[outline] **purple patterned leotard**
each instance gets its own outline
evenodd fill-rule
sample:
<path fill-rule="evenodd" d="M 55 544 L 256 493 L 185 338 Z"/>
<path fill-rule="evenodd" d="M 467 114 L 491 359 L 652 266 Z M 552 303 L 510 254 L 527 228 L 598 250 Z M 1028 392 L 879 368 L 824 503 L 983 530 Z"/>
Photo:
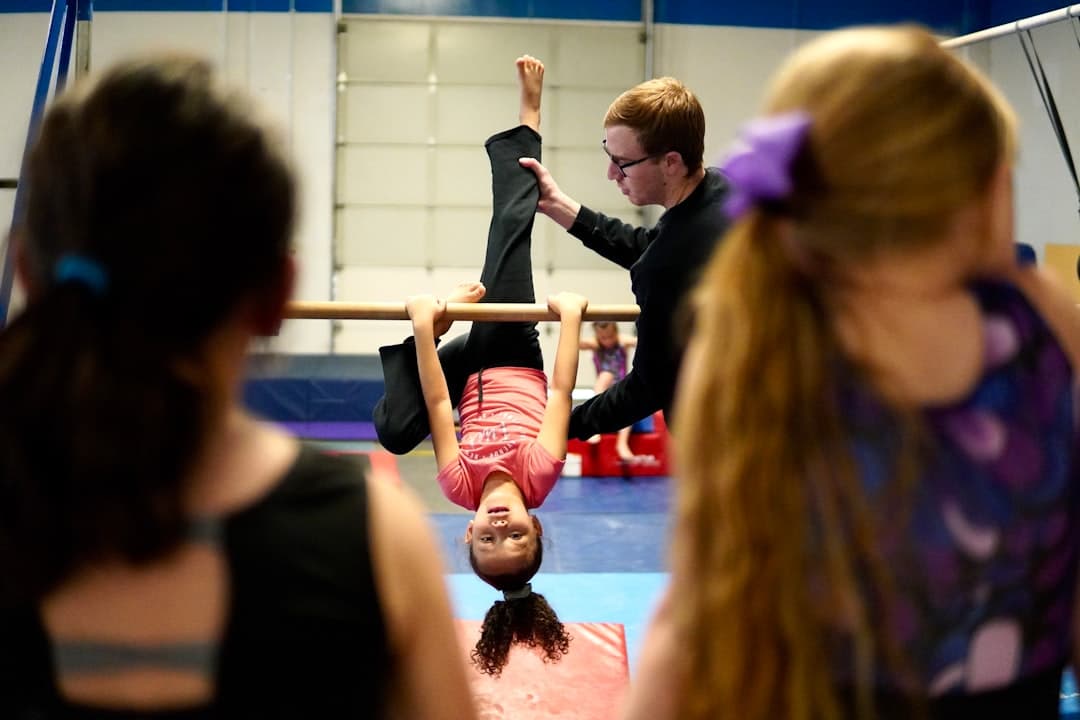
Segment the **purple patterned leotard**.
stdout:
<path fill-rule="evenodd" d="M 856 466 L 876 518 L 879 549 L 894 580 L 895 594 L 889 598 L 889 630 L 910 662 L 924 693 L 948 703 L 951 697 L 1023 688 L 1024 717 L 1056 717 L 1061 669 L 1070 657 L 1070 629 L 1080 536 L 1078 456 L 1073 369 L 1062 347 L 1034 307 L 1011 284 L 981 283 L 972 287 L 984 317 L 985 358 L 982 378 L 964 399 L 948 405 L 924 408 L 920 415 L 925 436 L 916 481 L 902 510 L 893 503 L 897 496 L 891 478 L 898 447 L 897 421 L 868 387 L 852 381 L 841 391 L 843 412 L 854 438 Z M 880 667 L 880 689 L 887 694 L 904 684 Z"/>
<path fill-rule="evenodd" d="M 627 371 L 627 355 L 626 350 L 621 344 L 608 348 L 599 345 L 593 353 L 593 361 L 597 376 L 602 372 L 611 372 L 616 381 L 623 379 Z"/>

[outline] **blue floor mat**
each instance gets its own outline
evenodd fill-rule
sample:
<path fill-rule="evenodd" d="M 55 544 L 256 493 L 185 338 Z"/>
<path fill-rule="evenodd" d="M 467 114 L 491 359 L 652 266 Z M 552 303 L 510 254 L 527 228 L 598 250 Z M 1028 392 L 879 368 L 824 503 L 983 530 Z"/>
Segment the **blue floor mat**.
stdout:
<path fill-rule="evenodd" d="M 1078 690 L 1074 673 L 1071 669 L 1067 669 L 1063 676 L 1063 681 L 1061 691 L 1061 701 L 1060 710 L 1062 718 L 1080 718 L 1080 696 L 1078 696 Z"/>
<path fill-rule="evenodd" d="M 669 509 L 671 492 L 669 479 L 665 477 L 645 477 L 628 479 L 618 478 L 563 478 L 559 480 L 542 507 L 537 511 L 544 512 L 655 513 L 666 513 Z"/>

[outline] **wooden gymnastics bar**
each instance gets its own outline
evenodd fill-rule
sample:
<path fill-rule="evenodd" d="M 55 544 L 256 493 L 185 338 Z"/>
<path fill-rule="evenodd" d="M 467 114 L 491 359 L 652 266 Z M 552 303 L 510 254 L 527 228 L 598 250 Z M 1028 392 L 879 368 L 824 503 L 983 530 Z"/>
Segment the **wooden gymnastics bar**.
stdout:
<path fill-rule="evenodd" d="M 349 303 L 330 301 L 294 301 L 287 306 L 286 317 L 296 319 L 369 320 L 409 320 L 405 302 L 373 302 Z M 559 317 L 544 304 L 512 303 L 448 303 L 446 317 L 452 320 L 473 321 L 558 321 Z M 635 304 L 597 304 L 588 306 L 583 316 L 583 320 L 635 321 L 641 309 Z"/>

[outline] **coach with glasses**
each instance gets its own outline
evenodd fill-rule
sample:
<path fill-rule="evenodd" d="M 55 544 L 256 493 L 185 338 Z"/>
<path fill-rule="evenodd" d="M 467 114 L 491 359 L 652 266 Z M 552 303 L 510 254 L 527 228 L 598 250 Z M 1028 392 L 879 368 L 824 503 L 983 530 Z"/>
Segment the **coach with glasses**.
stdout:
<path fill-rule="evenodd" d="M 538 209 L 600 255 L 630 270 L 632 289 L 641 311 L 637 321 L 638 343 L 631 372 L 622 380 L 573 410 L 568 436 L 584 440 L 598 433 L 614 432 L 662 409 L 670 425 L 674 389 L 685 343 L 683 299 L 727 226 L 722 209 L 728 185 L 716 169 L 703 167 L 705 122 L 702 107 L 692 92 L 677 80 L 668 77 L 647 81 L 623 93 L 610 105 L 604 120 L 605 135 L 602 146 L 608 158 L 607 175 L 635 206 L 662 205 L 666 210 L 653 228 L 636 227 L 583 206 L 561 190 L 549 172 L 537 160 L 524 158 L 520 162 L 537 174 L 540 190 Z"/>

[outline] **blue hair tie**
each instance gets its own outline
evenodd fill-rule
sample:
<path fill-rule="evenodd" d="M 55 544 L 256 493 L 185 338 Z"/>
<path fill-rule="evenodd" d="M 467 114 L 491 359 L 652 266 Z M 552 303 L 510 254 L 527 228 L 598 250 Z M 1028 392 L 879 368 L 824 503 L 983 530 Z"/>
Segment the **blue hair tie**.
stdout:
<path fill-rule="evenodd" d="M 77 254 L 66 254 L 59 259 L 54 268 L 54 278 L 57 284 L 72 282 L 84 285 L 97 295 L 103 294 L 108 284 L 107 274 L 104 268 L 100 263 L 85 256 Z"/>

